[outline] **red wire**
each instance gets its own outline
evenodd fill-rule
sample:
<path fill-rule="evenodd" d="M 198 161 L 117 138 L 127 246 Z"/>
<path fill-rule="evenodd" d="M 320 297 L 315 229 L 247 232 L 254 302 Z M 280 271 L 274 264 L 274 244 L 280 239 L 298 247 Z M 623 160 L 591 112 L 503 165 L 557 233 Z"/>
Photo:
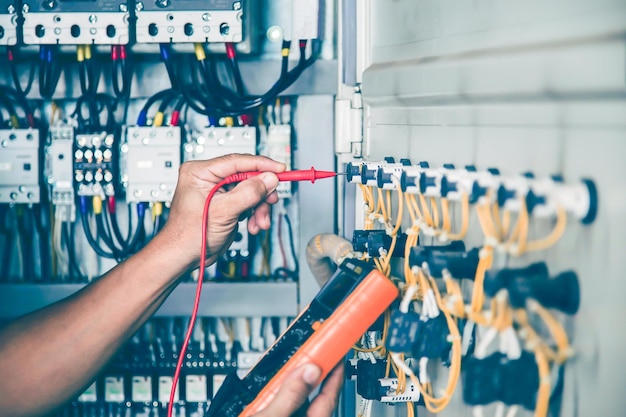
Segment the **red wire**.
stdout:
<path fill-rule="evenodd" d="M 187 332 L 184 340 L 181 349 L 175 370 L 168 407 L 167 416 L 172 417 L 174 399 L 177 385 L 188 345 L 193 332 L 199 306 L 206 262 L 206 248 L 208 220 L 208 212 L 210 203 L 214 195 L 220 188 L 237 180 L 241 181 L 236 174 L 226 178 L 214 186 L 206 198 L 203 212 L 202 231 L 202 241 L 198 281 L 197 286 L 193 309 Z"/>

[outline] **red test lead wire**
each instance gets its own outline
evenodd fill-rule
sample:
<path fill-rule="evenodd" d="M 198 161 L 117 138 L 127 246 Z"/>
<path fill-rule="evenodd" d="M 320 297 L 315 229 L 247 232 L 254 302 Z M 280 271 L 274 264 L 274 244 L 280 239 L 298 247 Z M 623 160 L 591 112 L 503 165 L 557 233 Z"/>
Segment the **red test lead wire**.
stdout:
<path fill-rule="evenodd" d="M 227 177 L 215 185 L 209 193 L 205 201 L 202 222 L 202 232 L 200 262 L 197 286 L 193 308 L 187 331 L 180 352 L 174 374 L 167 412 L 167 417 L 172 417 L 175 394 L 187 348 L 193 331 L 197 315 L 206 265 L 206 249 L 209 206 L 213 197 L 219 189 L 226 185 L 241 182 L 249 178 L 260 175 L 262 172 L 254 171 L 248 172 L 237 173 Z M 288 171 L 276 174 L 280 182 L 295 181 L 310 181 L 313 183 L 318 179 L 335 177 L 338 173 L 331 171 L 317 171 L 312 167 L 308 170 L 298 170 Z"/>

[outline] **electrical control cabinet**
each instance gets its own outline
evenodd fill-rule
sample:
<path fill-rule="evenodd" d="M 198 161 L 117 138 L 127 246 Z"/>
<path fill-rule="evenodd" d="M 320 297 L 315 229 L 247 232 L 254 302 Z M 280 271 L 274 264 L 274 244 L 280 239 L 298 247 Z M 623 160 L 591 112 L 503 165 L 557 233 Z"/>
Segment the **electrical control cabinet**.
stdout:
<path fill-rule="evenodd" d="M 0 203 L 38 203 L 40 199 L 39 168 L 39 131 L 34 129 L 13 129 L 9 130 L 0 130 Z"/>
<path fill-rule="evenodd" d="M 13 0 L 2 0 L 0 3 L 0 45 L 5 45 L 9 46 L 16 45 L 18 40 L 17 33 L 17 21 L 18 17 L 17 12 L 17 2 Z"/>
<path fill-rule="evenodd" d="M 244 12 L 241 1 L 221 0 L 204 1 L 200 0 L 179 0 L 175 1 L 167 0 L 140 0 L 135 3 L 136 21 L 136 37 L 138 43 L 230 42 L 240 42 L 242 38 L 242 17 Z"/>
<path fill-rule="evenodd" d="M 125 188 L 127 202 L 171 202 L 176 185 L 181 156 L 181 131 L 179 127 L 128 127 L 126 131 L 125 140 L 121 148 L 122 158 L 121 180 Z"/>
<path fill-rule="evenodd" d="M 24 18 L 23 29 L 24 43 L 28 45 L 74 45 L 85 44 L 108 45 L 127 45 L 130 39 L 129 24 L 129 3 L 125 0 L 96 0 L 92 1 L 70 0 L 24 0 L 22 4 L 22 14 Z"/>

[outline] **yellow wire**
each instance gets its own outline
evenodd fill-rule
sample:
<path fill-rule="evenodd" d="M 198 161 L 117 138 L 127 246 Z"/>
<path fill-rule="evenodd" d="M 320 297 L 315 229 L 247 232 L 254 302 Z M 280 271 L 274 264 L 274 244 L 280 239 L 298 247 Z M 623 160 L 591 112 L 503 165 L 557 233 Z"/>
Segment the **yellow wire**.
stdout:
<path fill-rule="evenodd" d="M 549 235 L 541 239 L 533 241 L 527 243 L 525 249 L 526 252 L 546 250 L 556 244 L 560 239 L 564 233 L 567 225 L 567 215 L 566 210 L 561 207 L 557 208 L 557 218 L 555 226 Z"/>
<path fill-rule="evenodd" d="M 436 229 L 440 229 L 440 219 L 439 212 L 436 199 L 434 197 L 430 197 L 430 206 L 432 215 L 433 223 L 432 227 Z"/>
<path fill-rule="evenodd" d="M 554 316 L 545 308 L 538 303 L 533 301 L 532 304 L 531 311 L 533 311 L 542 319 L 555 342 L 558 350 L 556 357 L 557 362 L 562 363 L 567 360 L 570 354 L 570 346 L 567 333 L 560 322 L 554 318 Z"/>

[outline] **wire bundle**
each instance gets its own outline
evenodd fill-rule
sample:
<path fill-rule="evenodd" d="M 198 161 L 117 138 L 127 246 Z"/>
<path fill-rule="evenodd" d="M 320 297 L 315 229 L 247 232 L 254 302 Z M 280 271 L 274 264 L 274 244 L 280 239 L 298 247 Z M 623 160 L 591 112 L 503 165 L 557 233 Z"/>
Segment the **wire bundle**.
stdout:
<path fill-rule="evenodd" d="M 392 191 L 359 184 L 363 201 L 363 226 L 364 230 L 384 229 L 391 238 L 391 245 L 371 259 L 380 271 L 390 277 L 391 261 L 404 213 L 408 213 L 410 221 L 404 249 L 404 281 L 401 285 L 404 295 L 400 308 L 405 314 L 415 301 L 424 321 L 443 313 L 449 334 L 448 339 L 452 346 L 449 362 L 448 382 L 440 395 L 435 398 L 426 367 L 429 358 L 420 358 L 418 376 L 405 361 L 404 355 L 398 352 L 389 352 L 385 345 L 385 336 L 375 347 L 365 344 L 354 348 L 360 354 L 377 352 L 378 359 L 387 358 L 386 378 L 393 371 L 398 379 L 397 394 L 401 394 L 406 387 L 406 377 L 410 378 L 419 389 L 427 409 L 435 414 L 442 411 L 451 399 L 460 376 L 463 351 L 459 326 L 471 322 L 487 327 L 502 338 L 511 338 L 519 345 L 518 338 L 524 341 L 526 349 L 533 353 L 537 362 L 540 384 L 536 402 L 535 417 L 544 417 L 547 413 L 550 396 L 550 363 L 562 364 L 571 354 L 568 338 L 561 323 L 544 307 L 530 298 L 525 309 L 514 309 L 508 302 L 506 290 L 492 300 L 488 310 L 484 309 L 484 293 L 483 284 L 486 271 L 492 267 L 496 248 L 501 252 L 518 256 L 531 251 L 545 250 L 555 244 L 563 234 L 567 223 L 566 211 L 557 207 L 556 225 L 548 235 L 536 240 L 529 240 L 529 214 L 524 201 L 520 202 L 521 208 L 516 216 L 506 210 L 501 214 L 496 202 L 489 193 L 475 204 L 475 209 L 485 240 L 485 245 L 481 250 L 471 298 L 466 306 L 460 284 L 444 268 L 442 278 L 446 293 L 441 293 L 435 277 L 431 276 L 427 265 L 411 265 L 409 258 L 412 247 L 418 245 L 421 237 L 432 237 L 443 243 L 452 239 L 463 239 L 468 230 L 471 206 L 467 195 L 462 195 L 459 202 L 461 209 L 459 232 L 453 232 L 450 205 L 445 197 L 436 198 L 418 194 L 403 193 L 397 179 L 393 177 L 397 194 L 396 215 L 393 222 Z M 554 350 L 549 340 L 541 336 L 544 328 L 557 346 Z M 544 325 L 539 330 L 529 316 L 529 312 Z M 515 406 L 508 411 L 511 416 L 518 410 Z M 414 406 L 409 404 L 407 412 L 410 416 Z M 389 322 L 386 318 L 384 332 L 388 331 Z"/>
<path fill-rule="evenodd" d="M 309 58 L 306 54 L 308 41 L 304 40 L 299 42 L 300 58 L 295 67 L 290 69 L 288 60 L 290 47 L 290 41 L 283 41 L 281 72 L 276 82 L 264 93 L 260 95 L 249 95 L 242 79 L 238 58 L 233 44 L 226 43 L 226 56 L 230 77 L 230 86 L 222 82 L 218 60 L 214 55 L 208 54 L 204 44 L 194 44 L 194 56 L 188 56 L 179 60 L 173 58 L 171 50 L 165 45 L 161 45 L 161 56 L 165 64 L 173 88 L 179 91 L 184 97 L 187 103 L 194 111 L 207 116 L 229 116 L 242 114 L 273 101 L 283 91 L 295 82 L 305 70 L 315 62 L 320 50 L 320 43 L 316 40 L 311 41 L 312 52 Z M 178 65 L 173 64 L 178 60 Z"/>

